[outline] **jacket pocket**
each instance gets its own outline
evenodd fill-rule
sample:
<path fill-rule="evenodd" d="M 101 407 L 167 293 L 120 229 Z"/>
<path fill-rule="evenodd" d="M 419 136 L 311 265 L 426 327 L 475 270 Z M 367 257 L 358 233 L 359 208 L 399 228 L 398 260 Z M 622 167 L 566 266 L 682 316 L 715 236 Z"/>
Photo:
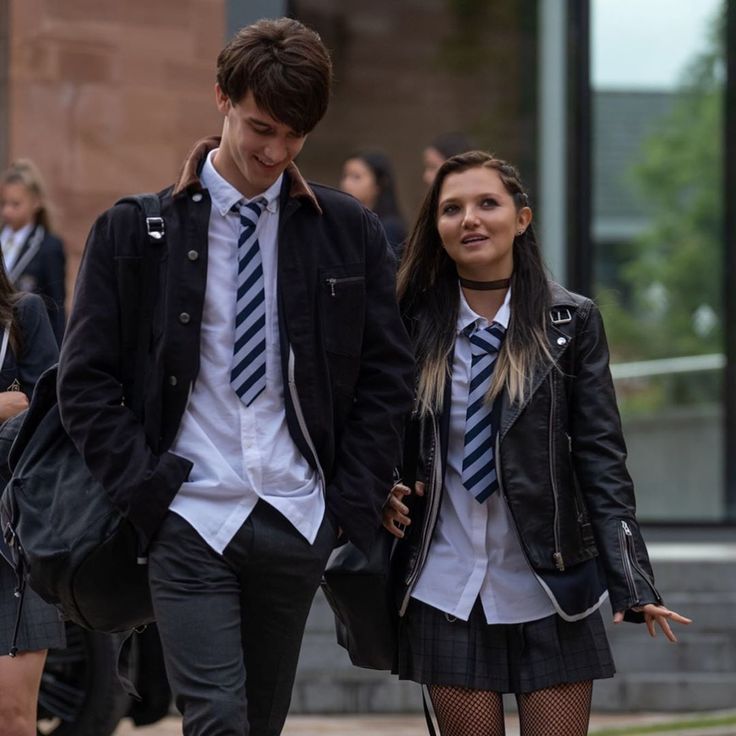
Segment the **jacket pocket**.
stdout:
<path fill-rule="evenodd" d="M 325 350 L 333 354 L 357 358 L 361 353 L 364 327 L 365 295 L 365 278 L 362 264 L 331 269 L 320 270 L 319 298 L 320 322 Z"/>

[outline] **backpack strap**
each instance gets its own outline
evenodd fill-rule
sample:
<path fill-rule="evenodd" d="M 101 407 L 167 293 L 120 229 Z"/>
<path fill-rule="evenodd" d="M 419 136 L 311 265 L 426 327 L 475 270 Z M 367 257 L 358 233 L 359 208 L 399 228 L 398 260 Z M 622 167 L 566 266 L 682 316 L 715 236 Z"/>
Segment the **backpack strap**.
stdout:
<path fill-rule="evenodd" d="M 141 243 L 142 285 L 138 295 L 140 307 L 137 336 L 135 348 L 135 372 L 133 378 L 133 391 L 129 407 L 142 420 L 143 420 L 145 372 L 150 340 L 155 302 L 155 293 L 158 274 L 157 264 L 161 247 L 165 246 L 165 222 L 162 216 L 160 197 L 153 192 L 124 197 L 115 204 L 132 203 L 139 207 L 143 216 L 143 226 L 147 242 Z"/>

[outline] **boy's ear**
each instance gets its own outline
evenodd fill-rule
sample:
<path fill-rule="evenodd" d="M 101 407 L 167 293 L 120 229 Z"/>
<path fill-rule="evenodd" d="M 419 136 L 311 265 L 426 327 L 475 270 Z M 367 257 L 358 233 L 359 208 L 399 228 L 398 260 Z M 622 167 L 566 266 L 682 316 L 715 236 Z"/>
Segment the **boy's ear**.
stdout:
<path fill-rule="evenodd" d="M 228 111 L 230 102 L 228 97 L 225 93 L 220 87 L 219 83 L 215 83 L 215 94 L 217 107 L 220 112 L 224 114 Z"/>

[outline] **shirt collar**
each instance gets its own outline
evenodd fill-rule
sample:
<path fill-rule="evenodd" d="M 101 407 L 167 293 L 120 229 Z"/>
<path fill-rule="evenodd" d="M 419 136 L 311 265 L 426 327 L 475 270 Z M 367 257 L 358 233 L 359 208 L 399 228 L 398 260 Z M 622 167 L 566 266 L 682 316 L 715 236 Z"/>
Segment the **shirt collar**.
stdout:
<path fill-rule="evenodd" d="M 504 301 L 491 322 L 484 317 L 474 312 L 468 304 L 462 289 L 458 283 L 460 299 L 459 312 L 456 328 L 458 333 L 462 332 L 472 325 L 480 329 L 487 327 L 494 322 L 507 329 L 510 316 L 510 305 L 511 289 L 508 288 Z"/>
<path fill-rule="evenodd" d="M 20 244 L 25 242 L 34 227 L 34 223 L 29 223 L 16 231 L 12 230 L 9 225 L 4 226 L 0 234 L 0 241 L 4 243 L 6 239 L 12 236 L 14 244 L 16 247 Z"/>
<path fill-rule="evenodd" d="M 200 178 L 203 186 L 209 191 L 213 206 L 223 217 L 231 212 L 234 206 L 242 201 L 247 203 L 264 197 L 267 202 L 266 209 L 273 214 L 278 212 L 279 196 L 283 179 L 283 172 L 277 179 L 266 191 L 251 198 L 246 198 L 217 172 L 213 163 L 213 158 L 218 149 L 213 149 L 208 154 L 202 169 Z"/>

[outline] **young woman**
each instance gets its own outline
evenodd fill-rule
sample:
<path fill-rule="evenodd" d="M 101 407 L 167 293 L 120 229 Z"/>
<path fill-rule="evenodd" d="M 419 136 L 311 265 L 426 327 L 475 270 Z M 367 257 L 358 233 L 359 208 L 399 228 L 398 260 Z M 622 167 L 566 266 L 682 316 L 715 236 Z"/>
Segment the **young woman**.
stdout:
<path fill-rule="evenodd" d="M 395 179 L 390 161 L 384 153 L 377 151 L 362 151 L 352 155 L 344 162 L 340 188 L 353 196 L 369 209 L 376 213 L 382 224 L 388 240 L 398 259 L 407 234 L 405 222 L 400 213 L 395 188 Z"/>
<path fill-rule="evenodd" d="M 47 649 L 64 646 L 64 627 L 56 608 L 45 603 L 30 589 L 26 589 L 21 618 L 17 622 L 18 600 L 14 595 L 17 582 L 15 573 L 9 562 L 10 551 L 0 539 L 0 723 L 3 736 L 36 736 L 36 702 Z M 26 409 L 35 384 L 42 372 L 58 360 L 58 348 L 43 302 L 38 295 L 17 293 L 11 284 L 0 258 L 0 422 L 4 422 Z M 16 624 L 18 625 L 17 656 L 9 656 Z M 7 469 L 3 467 L 0 471 L 0 485 L 7 483 Z"/>
<path fill-rule="evenodd" d="M 50 214 L 43 181 L 37 167 L 28 159 L 20 159 L 12 164 L 5 172 L 0 180 L 0 243 L 7 272 L 12 283 L 20 290 L 39 294 L 43 297 L 57 342 L 62 342 L 65 320 L 65 258 L 62 241 L 51 232 Z"/>
<path fill-rule="evenodd" d="M 452 157 L 440 167 L 410 237 L 398 277 L 399 300 L 414 343 L 418 369 L 417 408 L 422 454 L 416 489 L 395 485 L 384 510 L 384 526 L 400 539 L 394 559 L 401 582 L 398 675 L 427 685 L 443 736 L 490 736 L 504 733 L 502 693 L 516 694 L 523 736 L 577 736 L 587 733 L 593 679 L 613 676 L 614 668 L 599 609 L 608 594 L 616 621 L 645 620 L 653 637 L 656 625 L 674 642 L 669 622 L 690 623 L 662 605 L 634 513 L 633 487 L 625 466 L 625 449 L 608 362 L 608 352 L 600 314 L 592 302 L 546 279 L 535 237 L 528 200 L 514 167 L 477 150 Z"/>

